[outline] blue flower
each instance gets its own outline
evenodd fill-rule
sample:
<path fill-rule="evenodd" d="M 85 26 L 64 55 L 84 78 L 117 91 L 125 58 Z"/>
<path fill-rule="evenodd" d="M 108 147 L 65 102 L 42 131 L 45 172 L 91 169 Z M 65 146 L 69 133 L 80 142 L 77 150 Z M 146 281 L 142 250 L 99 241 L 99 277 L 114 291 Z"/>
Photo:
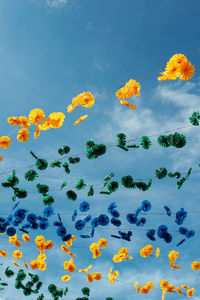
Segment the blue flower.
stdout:
<path fill-rule="evenodd" d="M 165 237 L 163 237 L 166 243 L 170 243 L 172 241 L 172 237 L 170 233 L 166 232 L 162 235 Z"/>
<path fill-rule="evenodd" d="M 50 206 L 46 207 L 43 211 L 43 213 L 44 217 L 48 218 L 52 216 L 54 214 L 54 210 L 52 206 Z"/>
<path fill-rule="evenodd" d="M 0 233 L 4 233 L 6 230 L 6 226 L 4 224 L 0 224 Z"/>
<path fill-rule="evenodd" d="M 26 219 L 25 218 L 25 215 L 27 211 L 28 210 L 23 209 L 19 209 L 14 212 L 14 217 L 19 218 L 22 220 Z"/>
<path fill-rule="evenodd" d="M 12 236 L 16 234 L 16 229 L 13 227 L 9 227 L 7 230 L 7 232 L 8 236 Z"/>
<path fill-rule="evenodd" d="M 85 222 L 82 220 L 78 220 L 77 222 L 76 220 L 75 227 L 77 230 L 83 230 L 85 226 Z"/>
<path fill-rule="evenodd" d="M 158 237 L 163 238 L 164 238 L 164 236 L 167 232 L 168 230 L 167 226 L 163 225 L 162 225 L 158 227 L 157 233 Z"/>
<path fill-rule="evenodd" d="M 142 217 L 144 218 L 137 219 L 136 226 L 144 226 L 144 225 L 146 222 L 146 218 Z"/>
<path fill-rule="evenodd" d="M 48 221 L 41 221 L 39 224 L 40 229 L 44 230 L 49 227 L 49 225 Z"/>
<path fill-rule="evenodd" d="M 111 224 L 112 224 L 117 227 L 120 227 L 121 225 L 121 221 L 119 219 L 113 218 L 110 220 Z"/>
<path fill-rule="evenodd" d="M 34 222 L 36 223 L 31 223 L 31 228 L 35 230 L 38 229 L 38 223 Z"/>
<path fill-rule="evenodd" d="M 140 208 L 137 208 L 135 212 L 135 215 L 138 216 L 138 215 L 142 210 L 141 206 Z"/>
<path fill-rule="evenodd" d="M 131 241 L 130 237 L 132 236 L 132 232 L 131 231 L 127 231 L 129 232 L 127 233 L 120 231 L 118 231 L 118 233 L 121 237 L 123 239 L 129 241 Z"/>
<path fill-rule="evenodd" d="M 90 208 L 90 204 L 88 202 L 84 201 L 82 202 L 81 203 L 79 207 L 79 210 L 82 212 L 87 212 Z"/>
<path fill-rule="evenodd" d="M 31 223 L 35 223 L 37 219 L 37 216 L 34 214 L 29 214 L 27 217 L 27 221 Z"/>
<path fill-rule="evenodd" d="M 97 227 L 98 225 L 98 217 L 96 217 L 92 219 L 91 224 L 93 228 Z"/>
<path fill-rule="evenodd" d="M 112 214 L 112 211 L 116 209 L 114 208 L 117 208 L 116 202 L 112 202 L 108 207 L 108 212 Z"/>
<path fill-rule="evenodd" d="M 75 209 L 73 214 L 72 217 L 72 221 L 75 222 L 77 215 L 77 210 Z"/>
<path fill-rule="evenodd" d="M 189 230 L 191 231 L 187 231 L 185 236 L 187 237 L 185 238 L 189 238 L 194 237 L 195 233 L 195 231 L 193 230 Z"/>
<path fill-rule="evenodd" d="M 183 224 L 184 221 L 187 216 L 187 211 L 184 210 L 184 208 L 181 208 L 176 214 L 176 218 L 175 222 L 179 225 Z"/>
<path fill-rule="evenodd" d="M 127 218 L 127 221 L 131 224 L 136 224 L 137 220 L 137 218 L 136 214 L 130 213 L 129 213 L 126 218 Z"/>
<path fill-rule="evenodd" d="M 188 232 L 188 229 L 184 227 L 180 227 L 179 230 L 180 233 L 184 235 Z"/>
<path fill-rule="evenodd" d="M 115 218 L 117 218 L 121 215 L 120 214 L 117 210 L 113 210 L 111 215 Z"/>
<path fill-rule="evenodd" d="M 169 207 L 168 206 L 164 206 L 164 210 L 165 209 L 168 216 L 171 216 L 171 211 Z"/>
<path fill-rule="evenodd" d="M 91 214 L 90 216 L 89 214 L 88 216 L 84 218 L 84 222 L 86 223 L 90 221 L 92 218 Z"/>
<path fill-rule="evenodd" d="M 57 235 L 61 237 L 63 237 L 66 233 L 66 228 L 62 225 L 58 227 L 57 230 Z"/>
<path fill-rule="evenodd" d="M 154 236 L 155 235 L 155 231 L 156 230 L 153 229 L 149 230 L 146 234 L 146 235 L 150 240 L 155 241 L 156 240 Z"/>
<path fill-rule="evenodd" d="M 101 214 L 100 216 L 99 214 L 98 221 L 98 225 L 105 226 L 107 226 L 109 223 L 109 219 L 107 215 L 103 214 Z"/>
<path fill-rule="evenodd" d="M 145 200 L 142 202 L 142 210 L 145 212 L 147 212 L 151 210 L 151 203 L 149 201 Z"/>
<path fill-rule="evenodd" d="M 61 222 L 57 221 L 56 221 L 52 224 L 55 226 L 61 226 L 63 224 Z"/>

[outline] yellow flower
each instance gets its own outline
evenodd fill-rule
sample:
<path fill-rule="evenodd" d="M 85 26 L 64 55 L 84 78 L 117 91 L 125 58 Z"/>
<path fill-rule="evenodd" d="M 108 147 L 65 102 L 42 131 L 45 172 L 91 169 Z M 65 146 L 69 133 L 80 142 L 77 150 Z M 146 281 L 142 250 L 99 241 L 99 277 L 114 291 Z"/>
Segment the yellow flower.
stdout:
<path fill-rule="evenodd" d="M 141 293 L 146 294 L 149 292 L 148 288 L 146 286 L 142 286 L 140 289 Z"/>
<path fill-rule="evenodd" d="M 19 266 L 13 259 L 12 262 L 16 267 L 20 267 Z"/>
<path fill-rule="evenodd" d="M 39 109 L 36 108 L 36 109 L 31 110 L 29 114 L 29 119 L 32 124 L 37 125 L 42 121 L 43 121 L 43 120 L 45 116 L 45 114 L 43 110 Z"/>
<path fill-rule="evenodd" d="M 166 280 L 161 280 L 160 282 L 160 286 L 162 290 L 167 290 L 169 285 L 168 281 Z"/>
<path fill-rule="evenodd" d="M 147 290 L 152 290 L 154 287 L 154 283 L 152 282 L 148 282 L 144 285 L 149 289 Z"/>
<path fill-rule="evenodd" d="M 21 242 L 19 240 L 15 240 L 17 241 L 14 241 L 15 246 L 17 247 L 21 247 Z"/>
<path fill-rule="evenodd" d="M 17 259 L 20 259 L 22 256 L 22 252 L 19 250 L 15 250 L 13 253 L 13 257 Z"/>
<path fill-rule="evenodd" d="M 35 243 L 37 244 L 45 241 L 45 238 L 41 235 L 37 236 L 35 239 Z"/>
<path fill-rule="evenodd" d="M 160 253 L 160 248 L 157 248 L 156 250 L 155 257 L 159 257 Z"/>
<path fill-rule="evenodd" d="M 119 254 L 124 256 L 124 257 L 128 255 L 128 249 L 126 248 L 122 248 L 119 250 Z"/>
<path fill-rule="evenodd" d="M 112 268 L 111 268 L 109 273 L 108 276 L 111 284 L 114 284 L 115 278 L 119 276 L 119 272 L 118 271 L 114 271 L 112 274 Z"/>
<path fill-rule="evenodd" d="M 134 286 L 134 290 L 136 290 L 138 285 L 138 281 L 136 281 Z"/>
<path fill-rule="evenodd" d="M 58 128 L 62 126 L 64 121 L 65 116 L 64 113 L 60 112 L 55 112 L 49 115 L 51 124 L 52 129 L 53 128 Z"/>
<path fill-rule="evenodd" d="M 27 117 L 23 116 L 21 116 L 17 119 L 19 119 L 20 125 L 21 126 L 24 128 L 28 129 L 29 128 L 31 124 Z"/>
<path fill-rule="evenodd" d="M 72 124 L 75 126 L 81 122 L 89 116 L 87 115 L 83 115 L 85 116 L 80 117 L 80 118 Z"/>
<path fill-rule="evenodd" d="M 97 280 L 101 280 L 102 276 L 101 278 L 101 273 L 97 272 L 96 272 L 92 274 L 94 279 Z"/>
<path fill-rule="evenodd" d="M 79 269 L 79 273 L 80 272 L 88 273 L 88 270 L 92 268 L 92 265 L 89 265 L 87 268 L 83 269 Z"/>
<path fill-rule="evenodd" d="M 132 97 L 134 94 L 134 96 L 138 96 L 140 95 L 139 90 L 140 92 L 140 87 L 139 83 L 132 79 L 130 79 L 129 82 L 126 83 L 124 87 L 123 86 L 120 90 L 119 89 L 116 93 L 117 98 L 122 99 L 126 99 Z M 121 103 L 125 105 L 127 104 Z"/>
<path fill-rule="evenodd" d="M 163 75 L 156 78 L 160 81 L 165 81 L 169 80 L 169 78 L 165 72 L 161 72 L 160 74 Z"/>
<path fill-rule="evenodd" d="M 169 284 L 167 291 L 168 292 L 174 292 L 175 290 L 175 286 L 171 284 Z"/>
<path fill-rule="evenodd" d="M 2 254 L 3 257 L 7 257 L 7 253 L 5 251 L 1 250 L 0 251 L 0 257 Z"/>
<path fill-rule="evenodd" d="M 34 134 L 34 139 L 37 139 L 39 137 L 40 133 L 40 126 L 37 126 L 35 131 Z"/>
<path fill-rule="evenodd" d="M 48 118 L 43 121 L 40 125 L 40 130 L 46 131 L 47 130 L 51 128 L 51 120 L 49 116 Z"/>
<path fill-rule="evenodd" d="M 8 148 L 11 144 L 11 139 L 7 136 L 4 136 L 0 137 L 0 148 L 4 149 Z"/>
<path fill-rule="evenodd" d="M 28 266 L 25 261 L 24 259 L 23 263 L 24 261 L 24 265 L 27 270 L 28 270 Z"/>
<path fill-rule="evenodd" d="M 75 106 L 71 104 L 71 106 L 70 104 L 67 108 L 67 112 L 70 113 L 74 110 L 76 106 Z"/>
<path fill-rule="evenodd" d="M 25 129 L 20 129 L 18 132 L 18 133 L 17 137 L 18 141 L 22 142 L 26 142 L 29 138 L 30 133 L 27 129 L 23 128 Z"/>
<path fill-rule="evenodd" d="M 136 109 L 136 106 L 132 104 L 125 100 L 120 100 L 120 102 L 121 104 L 126 106 L 132 109 L 132 110 Z"/>
<path fill-rule="evenodd" d="M 14 235 L 9 237 L 9 242 L 10 244 L 14 243 L 17 239 L 17 234 Z"/>
<path fill-rule="evenodd" d="M 179 74 L 179 66 L 180 68 L 179 63 L 178 65 L 175 61 L 171 60 L 173 61 L 169 61 L 166 66 L 165 72 L 167 76 L 168 77 L 170 78 L 168 79 L 174 80 L 178 78 Z"/>
<path fill-rule="evenodd" d="M 83 92 L 81 95 L 79 102 L 80 105 L 84 107 L 90 107 L 94 105 L 95 99 L 93 95 L 88 91 L 89 92 Z"/>
<path fill-rule="evenodd" d="M 176 290 L 178 294 L 182 295 L 183 293 L 180 288 L 176 287 L 175 286 L 175 290 Z"/>
<path fill-rule="evenodd" d="M 186 61 L 184 62 L 180 65 L 180 66 L 179 70 L 180 74 L 179 76 L 181 80 L 189 80 L 194 74 L 194 70 L 195 70 L 194 66 L 190 63 L 192 62 Z"/>
<path fill-rule="evenodd" d="M 29 242 L 31 240 L 28 234 L 24 234 L 23 233 L 22 238 L 25 242 Z"/>
<path fill-rule="evenodd" d="M 71 279 L 71 276 L 69 275 L 65 275 L 61 277 L 62 281 L 65 281 L 63 282 L 68 281 Z"/>
<path fill-rule="evenodd" d="M 174 61 L 178 64 L 182 64 L 183 62 L 187 61 L 187 59 L 185 55 L 181 54 L 176 54 L 172 56 L 170 60 L 170 61 Z"/>
<path fill-rule="evenodd" d="M 37 249 L 41 251 L 45 250 L 46 245 L 44 241 L 40 242 L 38 242 L 37 245 Z"/>
<path fill-rule="evenodd" d="M 48 250 L 52 248 L 54 244 L 53 243 L 52 241 L 46 241 L 45 244 L 45 250 Z"/>
<path fill-rule="evenodd" d="M 38 265 L 39 270 L 44 271 L 46 269 L 47 265 L 45 261 L 39 261 L 39 267 Z"/>
<path fill-rule="evenodd" d="M 41 255 L 38 255 L 37 260 L 42 261 L 44 261 L 46 258 L 46 256 L 44 252 L 43 251 L 39 254 Z"/>
<path fill-rule="evenodd" d="M 30 262 L 30 265 L 33 270 L 37 269 L 39 267 L 40 263 L 38 260 L 34 260 Z"/>
<path fill-rule="evenodd" d="M 193 262 L 192 262 L 191 266 L 193 270 L 200 270 L 200 262 L 196 261 L 195 261 Z"/>
<path fill-rule="evenodd" d="M 20 125 L 20 121 L 18 117 L 8 117 L 7 121 L 10 125 L 11 124 L 15 126 L 19 126 Z"/>
<path fill-rule="evenodd" d="M 106 239 L 102 238 L 98 240 L 98 245 L 102 248 L 106 247 L 108 243 L 108 241 Z"/>
<path fill-rule="evenodd" d="M 153 246 L 149 245 L 146 245 L 145 247 L 140 250 L 140 254 L 142 257 L 146 257 L 145 258 L 150 256 L 153 251 Z"/>
<path fill-rule="evenodd" d="M 93 283 L 94 278 L 93 280 L 93 276 L 90 272 L 88 275 L 87 273 L 87 281 L 91 283 L 92 281 Z"/>
<path fill-rule="evenodd" d="M 188 297 L 192 297 L 194 292 L 194 288 L 190 289 L 187 290 L 187 295 Z"/>
<path fill-rule="evenodd" d="M 0 156 L 0 162 L 4 159 L 2 158 L 4 157 Z"/>

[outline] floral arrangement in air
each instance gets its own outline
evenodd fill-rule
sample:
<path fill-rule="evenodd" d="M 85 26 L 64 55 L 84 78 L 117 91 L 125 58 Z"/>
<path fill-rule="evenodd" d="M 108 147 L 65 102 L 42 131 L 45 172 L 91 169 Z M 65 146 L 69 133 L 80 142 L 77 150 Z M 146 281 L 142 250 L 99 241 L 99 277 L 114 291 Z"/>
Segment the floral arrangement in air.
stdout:
<path fill-rule="evenodd" d="M 164 81 L 171 80 L 175 80 L 178 78 L 185 81 L 191 79 L 191 78 L 194 74 L 195 69 L 193 65 L 192 65 L 190 61 L 188 61 L 186 56 L 182 54 L 174 54 L 167 63 L 165 69 L 165 71 L 160 73 L 163 76 L 158 77 L 159 82 L 160 81 L 162 80 Z"/>
<path fill-rule="evenodd" d="M 126 106 L 132 109 L 136 109 L 136 106 L 130 103 L 126 100 L 124 99 L 127 99 L 133 96 L 138 96 L 140 95 L 139 90 L 140 92 L 140 84 L 134 80 L 132 79 L 130 79 L 121 89 L 116 92 L 116 95 L 118 99 L 122 99 L 120 101 L 121 104 Z"/>

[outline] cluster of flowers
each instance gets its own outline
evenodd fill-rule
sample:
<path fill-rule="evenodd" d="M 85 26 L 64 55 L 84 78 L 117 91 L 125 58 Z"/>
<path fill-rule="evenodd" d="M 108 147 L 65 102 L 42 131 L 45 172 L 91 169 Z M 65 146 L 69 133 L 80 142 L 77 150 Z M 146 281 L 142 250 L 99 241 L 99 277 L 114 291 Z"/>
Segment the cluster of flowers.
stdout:
<path fill-rule="evenodd" d="M 131 224 L 136 224 L 136 226 L 144 226 L 144 225 L 146 222 L 146 218 L 142 217 L 143 218 L 138 218 L 139 213 L 141 213 L 141 211 L 145 212 L 149 212 L 151 209 L 151 204 L 148 200 L 144 200 L 142 203 L 141 207 L 137 208 L 135 212 L 136 213 L 131 213 L 127 214 L 127 221 Z"/>
<path fill-rule="evenodd" d="M 128 257 L 128 249 L 126 248 L 121 248 L 118 253 L 118 254 L 113 256 L 113 262 L 117 263 L 125 260 L 129 260 L 133 258 L 132 257 Z"/>
<path fill-rule="evenodd" d="M 57 228 L 56 232 L 58 236 L 62 238 L 62 241 L 68 241 L 70 240 L 72 236 L 71 234 L 67 234 L 67 231 L 61 219 L 60 214 L 58 214 L 59 221 L 55 221 L 53 224 L 56 228 L 57 226 Z"/>
<path fill-rule="evenodd" d="M 170 265 L 172 269 L 180 269 L 180 267 L 175 265 L 175 262 L 179 256 L 179 252 L 178 252 L 174 250 L 173 250 L 168 254 L 169 262 L 170 260 Z"/>
<path fill-rule="evenodd" d="M 95 280 L 101 280 L 102 276 L 101 277 L 101 273 L 97 272 L 92 273 L 88 273 L 88 272 L 92 267 L 92 265 L 89 266 L 85 269 L 79 269 L 79 272 L 86 273 L 87 275 L 87 280 L 90 284 L 91 283 Z"/>
<path fill-rule="evenodd" d="M 140 95 L 139 90 L 140 92 L 140 84 L 134 80 L 132 79 L 130 79 L 121 89 L 116 92 L 116 95 L 118 99 L 122 99 L 120 101 L 121 104 L 126 106 L 132 109 L 136 109 L 136 106 L 132 104 L 125 100 L 123 99 L 127 99 L 133 96 L 138 96 Z"/>
<path fill-rule="evenodd" d="M 92 243 L 90 247 L 90 251 L 92 252 L 93 256 L 94 259 L 101 256 L 101 251 L 99 247 L 104 248 L 107 246 L 108 242 L 106 239 L 102 238 L 98 240 L 98 243 Z"/>
<path fill-rule="evenodd" d="M 140 291 L 142 294 L 148 294 L 150 290 L 152 290 L 154 287 L 154 283 L 152 282 L 146 282 L 146 284 L 142 286 L 139 285 L 138 287 L 138 281 L 136 281 L 134 286 L 134 290 L 138 289 L 137 290 L 137 293 L 138 295 Z"/>
<path fill-rule="evenodd" d="M 165 81 L 170 80 L 174 80 L 178 78 L 179 78 L 182 80 L 188 80 L 193 76 L 195 68 L 194 67 L 191 63 L 192 62 L 188 61 L 186 56 L 182 54 L 176 54 L 171 57 L 171 58 L 167 63 L 165 69 L 165 71 L 160 73 L 163 76 L 158 77 L 159 82 L 160 81 L 163 80 Z"/>

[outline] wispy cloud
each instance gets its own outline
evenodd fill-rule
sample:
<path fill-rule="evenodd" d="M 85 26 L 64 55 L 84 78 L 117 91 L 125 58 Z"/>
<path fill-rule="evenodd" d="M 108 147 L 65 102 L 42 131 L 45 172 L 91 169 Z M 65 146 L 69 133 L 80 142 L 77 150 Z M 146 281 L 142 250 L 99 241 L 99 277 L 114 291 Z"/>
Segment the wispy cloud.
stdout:
<path fill-rule="evenodd" d="M 66 0 L 46 0 L 47 5 L 52 8 L 55 8 L 60 7 L 66 4 L 67 4 L 68 1 Z"/>

